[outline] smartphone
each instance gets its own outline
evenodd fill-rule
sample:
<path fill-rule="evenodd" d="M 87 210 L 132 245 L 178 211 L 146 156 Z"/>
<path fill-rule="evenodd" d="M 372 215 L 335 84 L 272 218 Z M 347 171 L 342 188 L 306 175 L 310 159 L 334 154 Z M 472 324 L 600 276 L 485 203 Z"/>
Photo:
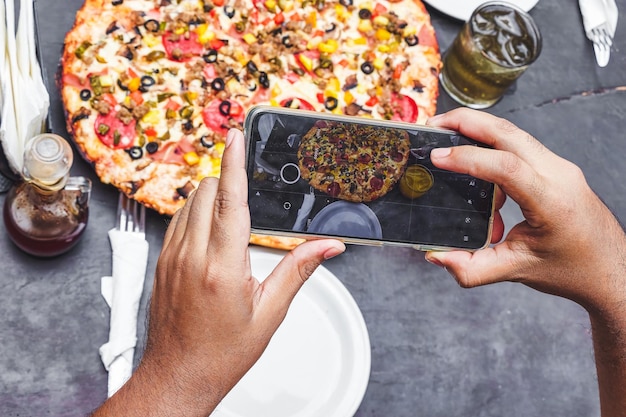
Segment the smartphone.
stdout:
<path fill-rule="evenodd" d="M 420 250 L 479 249 L 489 245 L 494 215 L 494 184 L 471 176 L 439 169 L 430 162 L 430 151 L 435 148 L 465 145 L 487 147 L 456 132 L 401 122 L 379 120 L 268 106 L 255 106 L 247 113 L 244 125 L 251 225 L 253 233 L 311 238 L 331 237 L 355 244 L 409 246 Z"/>

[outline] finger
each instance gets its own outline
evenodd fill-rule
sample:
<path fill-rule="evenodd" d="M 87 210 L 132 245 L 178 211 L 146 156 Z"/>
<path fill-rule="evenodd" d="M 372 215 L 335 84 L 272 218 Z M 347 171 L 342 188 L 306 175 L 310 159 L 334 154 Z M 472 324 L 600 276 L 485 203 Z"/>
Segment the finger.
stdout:
<path fill-rule="evenodd" d="M 179 216 L 182 209 L 178 209 L 175 213 L 170 220 L 168 225 L 167 226 L 166 232 L 164 236 L 161 252 L 163 252 L 169 245 L 172 237 L 174 233 Z"/>
<path fill-rule="evenodd" d="M 188 203 L 188 210 L 186 211 L 187 223 L 194 226 L 189 228 L 185 234 L 183 243 L 188 245 L 192 248 L 198 248 L 204 252 L 206 252 L 210 239 L 213 216 L 214 202 L 216 198 L 218 186 L 218 179 L 214 177 L 207 177 L 202 180 L 197 188 L 192 195 L 194 200 Z"/>
<path fill-rule="evenodd" d="M 292 300 L 302 286 L 321 263 L 326 260 L 345 252 L 345 245 L 337 240 L 323 239 L 304 242 L 286 255 L 262 284 L 261 289 L 262 293 L 260 298 L 259 309 L 260 319 L 273 321 L 276 326 L 282 321 Z"/>
<path fill-rule="evenodd" d="M 505 226 L 500 212 L 496 211 L 494 214 L 494 219 L 493 223 L 491 239 L 491 243 L 494 244 L 501 241 L 504 235 Z"/>
<path fill-rule="evenodd" d="M 525 213 L 541 213 L 544 208 L 545 193 L 543 180 L 532 167 L 512 153 L 499 150 L 468 146 L 460 146 L 458 147 L 433 149 L 430 156 L 432 163 L 439 168 L 466 174 L 495 183 L 520 206 Z M 526 218 L 532 226 L 536 226 L 535 219 L 531 216 Z"/>
<path fill-rule="evenodd" d="M 517 268 L 522 262 L 517 257 L 517 253 L 509 249 L 507 241 L 494 247 L 484 249 L 474 252 L 461 251 L 439 252 L 427 252 L 426 261 L 445 268 L 463 288 L 468 288 L 490 284 L 507 280 L 514 280 L 517 276 Z"/>
<path fill-rule="evenodd" d="M 169 233 L 171 229 L 171 236 L 168 242 L 168 246 L 172 245 L 173 247 L 177 247 L 184 241 L 184 237 L 187 229 L 188 218 L 188 214 L 192 204 L 195 197 L 195 192 L 193 192 L 188 198 L 184 206 L 175 213 L 176 221 L 167 228 Z"/>
<path fill-rule="evenodd" d="M 494 209 L 497 211 L 501 209 L 504 205 L 506 201 L 507 196 L 506 195 L 499 186 L 496 185 L 495 190 L 495 196 Z"/>
<path fill-rule="evenodd" d="M 496 149 L 512 152 L 532 166 L 541 166 L 546 164 L 556 156 L 531 135 L 507 120 L 491 115 L 487 113 L 465 108 L 459 108 L 437 116 L 428 120 L 427 124 L 432 126 L 448 128 L 459 132 L 464 135 L 486 144 Z"/>
<path fill-rule="evenodd" d="M 222 158 L 221 173 L 214 205 L 212 231 L 210 237 L 211 256 L 220 260 L 221 264 L 241 267 L 246 258 L 250 232 L 250 215 L 247 201 L 248 191 L 247 177 L 245 169 L 245 150 L 243 134 L 239 130 L 231 129 L 227 134 L 226 147 Z"/>

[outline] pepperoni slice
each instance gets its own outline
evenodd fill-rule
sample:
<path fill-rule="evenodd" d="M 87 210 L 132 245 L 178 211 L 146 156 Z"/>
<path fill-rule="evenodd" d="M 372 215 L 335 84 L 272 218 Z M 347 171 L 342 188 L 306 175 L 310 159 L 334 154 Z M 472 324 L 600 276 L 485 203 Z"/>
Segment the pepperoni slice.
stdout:
<path fill-rule="evenodd" d="M 204 52 L 204 48 L 198 40 L 198 36 L 196 32 L 191 31 L 181 35 L 177 35 L 170 32 L 165 33 L 162 37 L 162 42 L 168 57 L 171 60 L 181 62 L 186 61 L 195 56 L 200 56 Z"/>
<path fill-rule="evenodd" d="M 339 195 L 341 191 L 341 187 L 339 183 L 335 182 L 332 182 L 327 188 L 327 194 L 328 194 L 332 197 L 336 197 Z"/>
<path fill-rule="evenodd" d="M 233 120 L 239 123 L 243 123 L 245 114 L 244 109 L 239 103 L 233 100 L 213 100 L 208 106 L 203 109 L 202 116 L 205 125 L 212 130 L 223 135 L 226 135 L 229 129 L 229 120 Z"/>
<path fill-rule="evenodd" d="M 369 182 L 372 189 L 372 190 L 376 191 L 380 190 L 383 186 L 384 185 L 383 180 L 377 177 L 372 177 Z"/>
<path fill-rule="evenodd" d="M 105 115 L 99 114 L 96 119 L 94 127 L 96 134 L 102 143 L 111 148 L 116 149 L 126 149 L 133 146 L 136 136 L 136 122 L 133 118 L 128 124 L 124 124 L 121 120 L 116 117 L 116 111 L 111 111 Z"/>
<path fill-rule="evenodd" d="M 413 123 L 416 122 L 418 115 L 418 109 L 417 105 L 414 100 L 410 97 L 399 93 L 394 93 L 391 98 L 391 104 L 394 110 L 394 113 L 391 120 L 395 120 Z"/>
<path fill-rule="evenodd" d="M 298 98 L 291 97 L 285 99 L 280 102 L 280 106 L 289 108 L 307 110 L 315 110 L 315 108 L 308 102 L 302 99 Z"/>

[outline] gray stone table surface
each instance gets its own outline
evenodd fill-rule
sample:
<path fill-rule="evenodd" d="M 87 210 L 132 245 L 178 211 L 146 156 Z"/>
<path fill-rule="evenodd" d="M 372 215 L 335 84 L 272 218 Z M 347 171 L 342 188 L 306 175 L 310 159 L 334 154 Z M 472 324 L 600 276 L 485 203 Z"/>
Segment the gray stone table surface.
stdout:
<path fill-rule="evenodd" d="M 371 338 L 372 365 L 369 385 L 356 416 L 397 417 L 422 416 L 517 416 L 586 417 L 599 415 L 597 384 L 587 313 L 571 302 L 534 291 L 520 284 L 504 283 L 478 289 L 461 289 L 446 272 L 425 262 L 421 253 L 406 249 L 350 246 L 345 254 L 325 264 L 345 284 L 362 310 Z M 89 226 L 81 243 L 69 253 L 53 259 L 38 259 L 20 252 L 2 231 L 0 240 L 0 416 L 79 416 L 87 414 L 106 398 L 107 377 L 97 350 L 108 338 L 109 311 L 100 294 L 100 277 L 111 273 L 111 251 L 106 232 L 115 224 L 117 190 L 99 183 L 89 165 L 77 158 L 72 172 L 94 179 Z M 516 88 L 488 112 L 508 118 L 540 139 L 547 147 L 580 165 L 592 186 L 621 219 L 626 218 L 626 52 L 626 4 L 619 0 L 620 19 L 610 64 L 604 69 L 595 66 L 591 44 L 585 38 L 576 0 L 541 0 L 531 12 L 543 34 L 543 55 L 518 82 Z M 66 31 L 70 29 L 81 0 L 37 0 L 36 9 L 39 22 L 41 52 L 47 78 L 53 81 Z M 150 211 L 147 226 L 150 256 L 139 320 L 139 358 L 145 335 L 145 311 L 167 218 Z M 442 51 L 449 46 L 461 24 L 429 7 Z M 62 108 L 53 82 L 49 84 L 52 97 L 51 124 L 58 130 L 63 130 Z M 518 207 L 508 202 L 503 211 L 509 227 L 521 218 Z M 442 91 L 439 103 L 439 112 L 458 106 Z"/>

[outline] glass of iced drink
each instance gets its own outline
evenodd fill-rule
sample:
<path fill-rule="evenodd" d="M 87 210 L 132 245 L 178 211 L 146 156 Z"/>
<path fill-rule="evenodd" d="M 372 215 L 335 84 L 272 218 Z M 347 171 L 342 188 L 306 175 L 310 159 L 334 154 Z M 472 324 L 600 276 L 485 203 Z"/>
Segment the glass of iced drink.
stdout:
<path fill-rule="evenodd" d="M 531 16 L 516 6 L 506 2 L 495 1 L 485 3 L 477 8 L 465 24 L 444 56 L 443 67 L 440 76 L 441 84 L 450 96 L 460 103 L 468 107 L 479 109 L 490 107 L 498 101 L 505 92 L 540 55 L 542 42 L 540 32 Z"/>

